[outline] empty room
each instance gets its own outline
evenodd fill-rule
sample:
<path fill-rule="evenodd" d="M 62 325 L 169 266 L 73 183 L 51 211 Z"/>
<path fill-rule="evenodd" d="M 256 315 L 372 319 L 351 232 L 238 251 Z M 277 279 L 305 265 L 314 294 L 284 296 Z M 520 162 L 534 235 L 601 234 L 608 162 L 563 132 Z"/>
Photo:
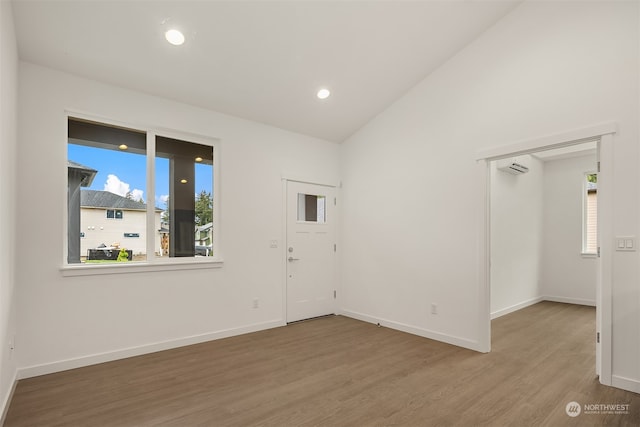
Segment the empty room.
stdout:
<path fill-rule="evenodd" d="M 5 426 L 102 425 L 231 426 L 640 425 L 640 107 L 640 4 L 636 1 L 212 1 L 0 0 L 0 399 Z M 518 176 L 498 170 L 516 162 Z M 598 228 L 587 227 L 595 215 Z"/>

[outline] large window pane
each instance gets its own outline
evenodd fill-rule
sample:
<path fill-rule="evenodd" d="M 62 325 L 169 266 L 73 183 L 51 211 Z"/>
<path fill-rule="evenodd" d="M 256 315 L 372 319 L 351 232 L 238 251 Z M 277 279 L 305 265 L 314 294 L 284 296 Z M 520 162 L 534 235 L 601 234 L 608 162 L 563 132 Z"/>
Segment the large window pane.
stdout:
<path fill-rule="evenodd" d="M 157 136 L 156 141 L 155 175 L 156 195 L 156 204 L 164 209 L 157 227 L 159 231 L 156 243 L 158 254 L 163 257 L 180 257 L 213 256 L 213 147 L 175 139 Z"/>
<path fill-rule="evenodd" d="M 67 263 L 101 263 L 146 260 L 146 208 L 144 192 L 146 188 L 146 134 L 142 132 L 76 119 L 68 118 L 68 248 Z M 134 239 L 126 238 L 127 234 L 140 236 Z"/>

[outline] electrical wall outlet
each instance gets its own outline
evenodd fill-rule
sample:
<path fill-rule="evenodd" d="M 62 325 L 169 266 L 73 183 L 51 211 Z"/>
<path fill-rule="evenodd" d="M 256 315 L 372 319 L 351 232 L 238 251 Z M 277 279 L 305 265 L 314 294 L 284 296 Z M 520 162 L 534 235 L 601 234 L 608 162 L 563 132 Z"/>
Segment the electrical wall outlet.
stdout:
<path fill-rule="evenodd" d="M 253 308 L 255 309 L 259 308 L 259 301 L 256 297 L 254 300 L 253 298 Z"/>

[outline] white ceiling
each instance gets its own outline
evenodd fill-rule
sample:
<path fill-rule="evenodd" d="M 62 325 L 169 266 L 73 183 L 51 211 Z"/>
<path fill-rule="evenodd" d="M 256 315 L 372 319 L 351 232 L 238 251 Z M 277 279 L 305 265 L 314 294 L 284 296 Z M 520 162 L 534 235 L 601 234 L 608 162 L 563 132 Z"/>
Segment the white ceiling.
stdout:
<path fill-rule="evenodd" d="M 517 6 L 521 1 L 456 0 L 428 1 L 147 1 L 111 1 L 99 0 L 55 1 L 13 0 L 13 6 L 20 59 L 70 72 L 74 74 L 252 120 L 335 142 L 342 142 L 448 59 Z M 182 47 L 170 46 L 162 35 L 170 27 L 178 27 L 188 38 Z M 315 97 L 316 91 L 325 85 L 333 94 L 322 102 Z"/>

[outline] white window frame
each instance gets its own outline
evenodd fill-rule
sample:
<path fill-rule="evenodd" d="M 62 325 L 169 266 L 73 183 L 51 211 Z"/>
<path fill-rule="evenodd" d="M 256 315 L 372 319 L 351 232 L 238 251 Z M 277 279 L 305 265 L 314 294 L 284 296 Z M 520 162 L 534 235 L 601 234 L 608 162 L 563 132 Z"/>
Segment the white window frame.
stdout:
<path fill-rule="evenodd" d="M 61 272 L 63 276 L 79 276 L 113 274 L 159 271 L 204 269 L 219 268 L 223 266 L 223 259 L 220 253 L 220 218 L 221 214 L 220 191 L 220 173 L 221 141 L 217 138 L 171 129 L 147 125 L 135 124 L 75 111 L 67 110 L 64 116 L 64 145 L 68 148 L 68 119 L 82 119 L 110 126 L 122 127 L 146 133 L 146 151 L 147 173 L 146 194 L 147 214 L 146 234 L 147 260 L 127 263 L 90 265 L 84 264 L 71 264 L 67 263 L 68 245 L 68 202 L 65 196 L 63 205 L 64 217 L 62 238 L 63 244 Z M 157 136 L 191 142 L 213 147 L 213 177 L 212 196 L 214 209 L 212 237 L 214 257 L 192 257 L 160 258 L 155 255 L 156 234 L 154 217 L 155 213 L 155 142 Z M 64 194 L 67 194 L 67 182 L 65 169 Z M 66 164 L 68 155 L 64 158 Z"/>
<path fill-rule="evenodd" d="M 586 258 L 593 257 L 597 257 L 597 249 L 594 251 L 588 251 L 588 231 L 587 229 L 588 225 L 587 221 L 588 213 L 588 184 L 587 177 L 593 174 L 597 175 L 597 171 L 588 171 L 583 173 L 582 186 L 582 196 L 583 200 L 582 209 L 582 242 L 581 255 Z M 597 235 L 598 235 L 596 230 L 596 249 L 597 247 Z"/>

